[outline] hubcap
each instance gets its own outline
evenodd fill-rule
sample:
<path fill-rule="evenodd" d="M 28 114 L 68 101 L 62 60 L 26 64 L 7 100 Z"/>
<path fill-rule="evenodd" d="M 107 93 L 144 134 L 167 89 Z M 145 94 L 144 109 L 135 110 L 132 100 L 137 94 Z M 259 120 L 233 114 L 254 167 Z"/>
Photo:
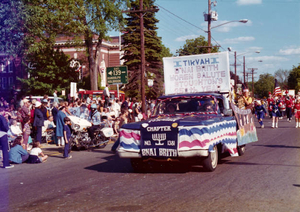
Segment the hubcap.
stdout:
<path fill-rule="evenodd" d="M 218 161 L 218 151 L 216 146 L 215 145 L 214 150 L 215 151 L 211 152 L 211 160 L 212 166 L 214 169 L 217 165 Z"/>

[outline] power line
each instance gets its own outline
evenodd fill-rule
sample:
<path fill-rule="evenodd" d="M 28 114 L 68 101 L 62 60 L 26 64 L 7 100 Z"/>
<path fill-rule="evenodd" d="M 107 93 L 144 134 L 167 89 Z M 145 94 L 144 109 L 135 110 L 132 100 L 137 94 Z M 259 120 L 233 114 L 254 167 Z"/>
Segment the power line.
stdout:
<path fill-rule="evenodd" d="M 187 23 L 196 28 L 201 30 L 206 33 L 207 31 L 197 26 L 182 18 L 170 11 L 160 5 L 156 3 L 155 3 L 157 6 L 171 14 L 181 20 Z M 216 42 L 217 46 L 221 47 L 222 49 L 226 51 L 212 36 L 210 37 Z"/>
<path fill-rule="evenodd" d="M 195 27 L 196 28 L 197 28 L 203 31 L 203 32 L 207 32 L 205 30 L 189 22 L 175 14 L 165 8 L 161 6 L 156 3 L 155 2 L 156 5 L 168 12 L 181 20 Z"/>

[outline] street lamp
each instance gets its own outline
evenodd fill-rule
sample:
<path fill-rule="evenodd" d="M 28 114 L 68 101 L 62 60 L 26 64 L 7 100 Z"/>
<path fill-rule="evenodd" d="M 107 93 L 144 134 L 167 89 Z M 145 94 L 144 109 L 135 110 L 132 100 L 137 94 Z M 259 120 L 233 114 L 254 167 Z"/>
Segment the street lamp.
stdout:
<path fill-rule="evenodd" d="M 248 21 L 248 19 L 241 19 L 239 20 L 229 21 L 218 25 L 216 26 L 211 27 L 210 29 L 216 28 L 223 25 L 230 23 L 235 22 L 247 23 Z"/>
<path fill-rule="evenodd" d="M 208 20 L 208 30 L 204 32 L 207 32 L 208 34 L 208 52 L 211 53 L 211 29 L 216 28 L 220 26 L 234 22 L 236 22 L 247 23 L 248 21 L 248 19 L 243 19 L 231 21 L 226 22 L 216 26 L 211 27 L 211 18 L 209 13 Z"/>

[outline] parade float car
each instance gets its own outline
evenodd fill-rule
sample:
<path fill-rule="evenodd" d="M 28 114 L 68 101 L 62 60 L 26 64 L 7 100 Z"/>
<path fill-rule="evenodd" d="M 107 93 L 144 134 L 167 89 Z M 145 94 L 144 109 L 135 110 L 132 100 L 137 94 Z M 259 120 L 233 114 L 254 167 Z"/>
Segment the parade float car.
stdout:
<path fill-rule="evenodd" d="M 258 140 L 251 111 L 250 109 L 241 109 L 231 102 L 233 95 L 233 84 L 230 79 L 229 56 L 228 52 L 219 52 L 216 53 L 163 58 L 164 68 L 164 80 L 165 96 L 158 98 L 157 104 L 152 118 L 145 121 L 123 125 L 119 133 L 120 145 L 118 153 L 121 158 L 130 158 L 134 169 L 144 169 L 150 161 L 169 161 L 190 162 L 196 164 L 202 164 L 205 169 L 209 171 L 214 171 L 217 167 L 219 156 L 224 152 L 229 152 L 232 156 L 236 156 L 244 154 L 246 144 Z"/>
<path fill-rule="evenodd" d="M 120 147 L 117 152 L 121 158 L 130 158 L 132 166 L 137 171 L 145 169 L 149 160 L 160 161 L 174 161 L 185 162 L 203 165 L 204 169 L 208 171 L 214 171 L 217 167 L 219 156 L 225 152 L 229 152 L 231 156 L 243 155 L 245 151 L 245 144 L 257 140 L 256 133 L 253 121 L 246 116 L 241 120 L 244 124 L 240 122 L 243 126 L 249 124 L 247 136 L 245 134 L 245 129 L 239 130 L 239 125 L 231 107 L 237 112 L 238 110 L 235 106 L 230 104 L 227 98 L 228 94 L 212 93 L 196 93 L 194 94 L 168 95 L 160 97 L 156 106 L 154 116 L 148 120 L 124 125 L 120 130 Z M 247 113 L 247 109 L 242 111 Z"/>

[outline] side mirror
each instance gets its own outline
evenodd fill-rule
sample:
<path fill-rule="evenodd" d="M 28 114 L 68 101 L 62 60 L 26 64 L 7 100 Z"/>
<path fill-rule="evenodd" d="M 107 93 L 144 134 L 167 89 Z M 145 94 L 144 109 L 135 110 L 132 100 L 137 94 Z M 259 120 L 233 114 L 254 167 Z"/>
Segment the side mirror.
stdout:
<path fill-rule="evenodd" d="M 223 112 L 224 116 L 232 116 L 233 114 L 233 113 L 232 109 L 228 109 L 224 108 Z"/>

